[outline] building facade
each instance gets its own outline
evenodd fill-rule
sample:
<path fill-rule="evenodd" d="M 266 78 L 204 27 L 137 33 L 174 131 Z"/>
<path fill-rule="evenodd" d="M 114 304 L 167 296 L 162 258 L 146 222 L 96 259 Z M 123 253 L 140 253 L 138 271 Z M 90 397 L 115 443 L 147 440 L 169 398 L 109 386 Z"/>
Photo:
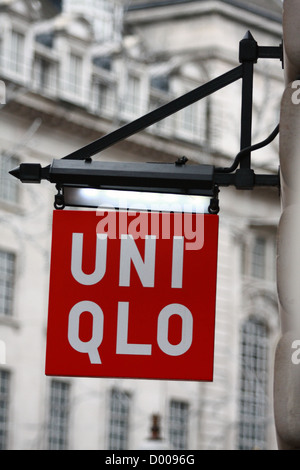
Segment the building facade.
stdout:
<path fill-rule="evenodd" d="M 12 1 L 0 2 L 0 77 L 1 81 L 0 200 L 0 449 L 138 449 L 146 447 L 153 415 L 160 417 L 161 432 L 165 447 L 175 449 L 276 449 L 272 399 L 273 354 L 279 331 L 275 277 L 276 265 L 276 234 L 280 211 L 278 190 L 258 188 L 252 191 L 239 191 L 233 188 L 221 188 L 215 346 L 214 381 L 209 383 L 143 380 L 46 377 L 44 373 L 52 215 L 55 189 L 46 182 L 36 185 L 22 185 L 7 173 L 21 162 L 38 162 L 44 166 L 157 107 L 238 66 L 238 43 L 249 29 L 260 46 L 278 46 L 281 41 L 281 2 L 275 0 L 247 2 L 243 0 L 143 1 L 102 0 L 79 2 L 75 0 L 55 1 Z M 229 167 L 240 148 L 240 82 L 228 87 L 150 127 L 94 157 L 106 161 L 173 162 L 185 154 L 191 163 L 204 163 Z M 255 67 L 253 116 L 253 143 L 265 139 L 278 123 L 283 77 L 280 60 L 259 60 Z M 278 144 L 276 140 L 266 147 L 253 153 L 253 166 L 259 172 L 274 174 L 278 171 Z"/>

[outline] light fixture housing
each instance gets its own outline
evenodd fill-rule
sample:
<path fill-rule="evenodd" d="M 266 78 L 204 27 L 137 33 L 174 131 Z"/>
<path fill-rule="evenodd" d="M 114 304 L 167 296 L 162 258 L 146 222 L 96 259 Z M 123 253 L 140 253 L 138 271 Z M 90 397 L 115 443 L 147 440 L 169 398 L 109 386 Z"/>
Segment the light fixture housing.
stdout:
<path fill-rule="evenodd" d="M 68 207 L 82 207 L 102 209 L 114 209 L 138 211 L 177 212 L 202 213 L 209 213 L 210 197 L 206 196 L 177 194 L 150 192 L 131 191 L 108 189 L 98 189 L 89 187 L 62 185 L 61 202 Z"/>
<path fill-rule="evenodd" d="M 185 165 L 170 163 L 116 162 L 60 160 L 54 160 L 49 169 L 49 181 L 59 184 L 66 185 L 68 184 L 73 185 L 87 186 L 99 189 L 118 189 L 134 191 L 197 195 L 202 195 L 209 196 L 213 194 L 214 166 L 210 165 Z"/>
<path fill-rule="evenodd" d="M 61 193 L 59 197 L 65 206 L 103 208 L 114 208 L 128 210 L 141 210 L 206 213 L 209 207 L 210 199 L 213 195 L 213 165 L 190 165 L 150 163 L 149 164 L 132 162 L 93 162 L 65 160 L 55 160 L 51 166 L 51 179 L 60 185 Z M 81 185 L 74 184 L 79 180 Z"/>

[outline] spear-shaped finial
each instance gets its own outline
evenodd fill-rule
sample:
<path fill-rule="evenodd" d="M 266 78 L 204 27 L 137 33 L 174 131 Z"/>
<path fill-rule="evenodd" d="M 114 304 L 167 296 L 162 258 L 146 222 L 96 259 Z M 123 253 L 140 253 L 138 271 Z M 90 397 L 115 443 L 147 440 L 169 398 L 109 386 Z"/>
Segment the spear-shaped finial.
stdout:
<path fill-rule="evenodd" d="M 240 42 L 239 55 L 239 60 L 241 63 L 246 62 L 251 62 L 256 63 L 258 58 L 258 45 L 256 41 L 250 31 L 248 30 L 243 38 Z"/>
<path fill-rule="evenodd" d="M 22 182 L 31 183 L 40 183 L 41 179 L 41 171 L 42 169 L 40 164 L 32 163 L 21 163 L 20 166 L 15 168 L 8 172 L 10 173 L 10 174 L 18 179 Z"/>

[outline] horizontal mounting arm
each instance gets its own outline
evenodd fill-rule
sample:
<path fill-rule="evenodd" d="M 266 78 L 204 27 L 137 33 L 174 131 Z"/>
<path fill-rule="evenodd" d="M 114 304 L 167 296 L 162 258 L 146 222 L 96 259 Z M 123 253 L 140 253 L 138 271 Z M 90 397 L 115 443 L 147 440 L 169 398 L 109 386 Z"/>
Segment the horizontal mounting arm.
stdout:
<path fill-rule="evenodd" d="M 52 164 L 42 168 L 40 164 L 30 163 L 24 163 L 10 173 L 24 183 L 39 183 L 44 180 L 60 185 L 73 185 L 90 187 L 102 189 L 122 189 L 127 190 L 150 191 L 154 192 L 199 195 L 213 195 L 215 186 L 234 186 L 238 189 L 252 189 L 256 186 L 279 186 L 279 175 L 255 175 L 254 170 L 244 169 L 239 169 L 234 173 L 220 173 L 213 165 L 191 165 L 168 163 L 113 162 L 66 160 L 59 160 L 53 160 Z"/>

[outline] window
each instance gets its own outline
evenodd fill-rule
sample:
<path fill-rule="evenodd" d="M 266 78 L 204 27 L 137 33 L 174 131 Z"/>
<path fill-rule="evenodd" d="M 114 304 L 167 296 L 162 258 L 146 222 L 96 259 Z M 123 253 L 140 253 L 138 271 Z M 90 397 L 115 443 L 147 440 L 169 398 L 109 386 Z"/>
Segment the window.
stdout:
<path fill-rule="evenodd" d="M 127 78 L 126 91 L 124 98 L 123 108 L 125 113 L 135 117 L 139 113 L 141 101 L 140 103 L 140 79 L 136 76 L 130 73 Z"/>
<path fill-rule="evenodd" d="M 81 96 L 82 76 L 82 60 L 81 56 L 71 53 L 69 57 L 69 64 L 68 79 L 67 88 L 70 93 L 74 94 L 74 95 L 79 93 Z"/>
<path fill-rule="evenodd" d="M 200 135 L 199 110 L 199 104 L 195 103 L 185 108 L 178 113 L 179 116 L 178 129 L 179 132 L 182 137 L 186 137 L 190 139 L 197 138 L 197 136 L 199 140 Z"/>
<path fill-rule="evenodd" d="M 106 7 L 104 12 L 103 13 L 102 18 L 96 19 L 96 22 L 95 27 L 101 27 L 101 32 L 99 35 L 99 39 L 106 40 L 112 40 L 114 35 L 114 21 L 115 21 L 113 13 L 111 10 L 112 6 L 106 1 L 104 6 Z"/>
<path fill-rule="evenodd" d="M 16 31 L 12 31 L 11 36 L 10 49 L 8 57 L 9 69 L 13 72 L 18 73 L 22 73 L 24 68 L 24 35 L 21 33 Z"/>
<path fill-rule="evenodd" d="M 94 84 L 94 95 L 93 104 L 97 113 L 102 114 L 112 114 L 114 110 L 114 101 L 115 103 L 114 97 L 115 97 L 114 93 L 114 89 L 109 85 L 105 83 L 99 82 Z"/>
<path fill-rule="evenodd" d="M 169 136 L 173 134 L 174 132 L 175 124 L 174 126 L 175 119 L 174 115 L 172 115 L 168 117 L 163 119 L 152 125 L 148 128 L 150 132 L 153 132 L 157 134 L 167 135 Z M 150 111 L 154 110 L 166 104 L 168 102 L 158 97 L 152 92 L 152 94 L 150 97 Z"/>
<path fill-rule="evenodd" d="M 18 159 L 14 157 L 9 157 L 4 154 L 0 155 L 0 200 L 12 203 L 17 203 L 19 199 L 19 185 L 17 181 L 9 176 L 9 171 L 13 168 L 18 167 L 19 163 Z"/>
<path fill-rule="evenodd" d="M 50 398 L 49 423 L 48 436 L 48 450 L 66 450 L 68 446 L 69 417 L 70 395 L 70 383 L 54 380 L 51 381 Z"/>
<path fill-rule="evenodd" d="M 169 439 L 173 449 L 182 450 L 187 448 L 188 421 L 188 403 L 181 401 L 171 400 L 169 410 Z"/>
<path fill-rule="evenodd" d="M 247 239 L 242 245 L 241 258 L 241 269 L 243 274 L 256 279 L 270 281 L 274 281 L 276 272 L 276 247 L 275 234 L 269 232 L 263 233 L 249 233 Z"/>
<path fill-rule="evenodd" d="M 250 318 L 243 325 L 241 333 L 241 359 L 240 392 L 240 413 L 238 433 L 238 448 L 241 450 L 265 449 L 266 445 L 267 404 L 267 388 L 268 346 L 267 326 L 264 323 L 254 318 Z"/>
<path fill-rule="evenodd" d="M 117 25 L 117 11 L 114 4 L 111 0 L 100 0 L 94 7 L 94 11 L 95 29 L 98 40 L 105 41 L 112 40 L 116 32 L 115 29 Z"/>
<path fill-rule="evenodd" d="M 201 141 L 205 142 L 206 138 L 207 112 L 207 105 L 204 101 L 190 105 L 178 112 L 178 134 L 180 134 L 180 137 L 186 139 L 193 141 Z"/>
<path fill-rule="evenodd" d="M 127 392 L 116 389 L 112 389 L 110 396 L 110 412 L 109 431 L 109 435 L 108 450 L 124 450 L 128 449 L 129 418 L 130 404 L 130 396 Z"/>
<path fill-rule="evenodd" d="M 64 0 L 64 11 L 67 13 L 79 14 L 83 16 L 87 16 L 93 19 L 95 32 L 97 41 L 109 41 L 113 40 L 117 33 L 118 18 L 121 13 L 119 3 L 113 0 Z"/>
<path fill-rule="evenodd" d="M 52 32 L 48 32 L 50 33 L 43 33 L 36 35 L 35 40 L 36 38 L 36 41 L 46 47 L 51 48 L 53 47 L 54 33 Z"/>
<path fill-rule="evenodd" d="M 167 76 L 162 76 L 164 75 L 160 76 L 156 76 L 152 77 L 150 83 L 152 88 L 154 88 L 161 91 L 162 92 L 168 93 L 170 89 L 169 77 Z"/>
<path fill-rule="evenodd" d="M 34 84 L 37 88 L 37 89 L 47 93 L 55 93 L 56 91 L 57 73 L 57 69 L 55 64 L 49 60 L 42 57 L 37 57 L 35 62 L 34 75 Z"/>
<path fill-rule="evenodd" d="M 252 276 L 258 278 L 262 279 L 265 278 L 266 258 L 266 240 L 262 237 L 257 237 L 255 238 L 253 247 L 252 256 Z"/>
<path fill-rule="evenodd" d="M 15 255 L 16 254 L 0 250 L 0 315 L 8 316 L 12 316 L 13 310 L 14 284 L 15 274 Z"/>
<path fill-rule="evenodd" d="M 99 56 L 93 58 L 93 64 L 98 67 L 105 70 L 110 71 L 111 71 L 112 67 L 112 60 L 110 56 Z"/>
<path fill-rule="evenodd" d="M 8 416 L 9 400 L 10 378 L 10 373 L 4 370 L 0 370 L 0 450 L 6 450 L 8 445 Z"/>

